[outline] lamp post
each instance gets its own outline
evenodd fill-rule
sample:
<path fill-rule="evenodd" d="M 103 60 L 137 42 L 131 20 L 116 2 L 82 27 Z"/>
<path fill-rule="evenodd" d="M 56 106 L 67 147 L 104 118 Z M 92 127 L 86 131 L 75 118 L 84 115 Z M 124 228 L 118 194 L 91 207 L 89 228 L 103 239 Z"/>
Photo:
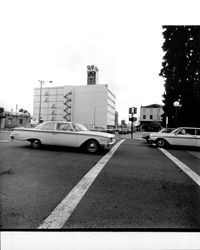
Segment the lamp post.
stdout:
<path fill-rule="evenodd" d="M 175 108 L 175 128 L 177 128 L 178 114 L 178 107 L 181 107 L 180 102 L 180 100 L 176 101 L 173 103 L 173 104 Z"/>
<path fill-rule="evenodd" d="M 39 109 L 39 113 L 38 122 L 41 123 L 41 105 L 42 91 L 42 85 L 45 83 L 51 83 L 54 81 L 49 81 L 39 80 L 40 86 L 40 94 Z"/>

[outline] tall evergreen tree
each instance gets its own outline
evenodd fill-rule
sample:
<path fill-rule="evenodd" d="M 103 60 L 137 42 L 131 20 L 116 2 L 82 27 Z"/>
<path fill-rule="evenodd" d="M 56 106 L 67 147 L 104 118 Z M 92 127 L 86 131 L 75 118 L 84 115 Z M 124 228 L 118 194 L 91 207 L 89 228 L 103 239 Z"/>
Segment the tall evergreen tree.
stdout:
<path fill-rule="evenodd" d="M 160 75 L 165 78 L 165 93 L 163 94 L 164 100 L 163 99 L 164 105 L 163 126 L 168 116 L 168 126 L 173 127 L 175 126 L 175 108 L 173 104 L 175 101 L 179 101 L 180 105 L 177 109 L 177 126 L 195 126 L 200 127 L 200 26 L 163 26 L 163 35 L 165 40 L 162 47 L 165 54 L 163 58 L 162 67 Z"/>

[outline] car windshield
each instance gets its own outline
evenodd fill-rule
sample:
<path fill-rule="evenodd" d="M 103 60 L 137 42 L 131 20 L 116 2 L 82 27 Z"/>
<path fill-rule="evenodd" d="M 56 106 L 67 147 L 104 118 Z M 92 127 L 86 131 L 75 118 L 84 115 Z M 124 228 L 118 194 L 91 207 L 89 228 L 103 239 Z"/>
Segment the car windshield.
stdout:
<path fill-rule="evenodd" d="M 177 133 L 180 129 L 181 128 L 176 128 L 178 129 L 174 129 L 173 131 L 170 132 L 174 134 Z"/>
<path fill-rule="evenodd" d="M 76 123 L 74 123 L 72 124 L 74 129 L 77 131 L 88 131 L 88 130 L 84 125 Z"/>
<path fill-rule="evenodd" d="M 160 133 L 166 132 L 167 131 L 166 128 L 162 128 L 159 132 Z"/>

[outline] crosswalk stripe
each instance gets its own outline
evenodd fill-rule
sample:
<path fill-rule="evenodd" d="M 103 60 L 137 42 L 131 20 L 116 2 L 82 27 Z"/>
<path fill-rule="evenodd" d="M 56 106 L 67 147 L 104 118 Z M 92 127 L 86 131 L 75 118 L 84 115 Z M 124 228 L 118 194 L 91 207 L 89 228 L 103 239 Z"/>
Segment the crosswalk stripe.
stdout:
<path fill-rule="evenodd" d="M 170 159 L 183 171 L 197 184 L 200 186 L 200 176 L 198 175 L 191 169 L 186 165 L 171 154 L 166 150 L 162 148 L 157 148 Z"/>
<path fill-rule="evenodd" d="M 62 228 L 73 212 L 76 207 L 79 203 L 89 188 L 96 178 L 100 172 L 104 167 L 108 161 L 112 156 L 120 145 L 124 140 L 121 140 L 103 157 L 99 160 L 95 166 L 83 177 L 80 181 L 71 191 L 61 202 L 44 221 L 38 228 L 39 229 L 57 229 Z"/>

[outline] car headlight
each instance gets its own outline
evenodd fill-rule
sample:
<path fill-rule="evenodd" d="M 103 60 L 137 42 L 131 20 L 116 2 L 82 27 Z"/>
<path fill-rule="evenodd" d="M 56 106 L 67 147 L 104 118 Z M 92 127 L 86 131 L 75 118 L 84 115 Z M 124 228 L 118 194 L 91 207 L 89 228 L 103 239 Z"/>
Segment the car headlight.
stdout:
<path fill-rule="evenodd" d="M 112 137 L 108 139 L 108 143 L 111 143 L 115 140 L 114 137 Z"/>

